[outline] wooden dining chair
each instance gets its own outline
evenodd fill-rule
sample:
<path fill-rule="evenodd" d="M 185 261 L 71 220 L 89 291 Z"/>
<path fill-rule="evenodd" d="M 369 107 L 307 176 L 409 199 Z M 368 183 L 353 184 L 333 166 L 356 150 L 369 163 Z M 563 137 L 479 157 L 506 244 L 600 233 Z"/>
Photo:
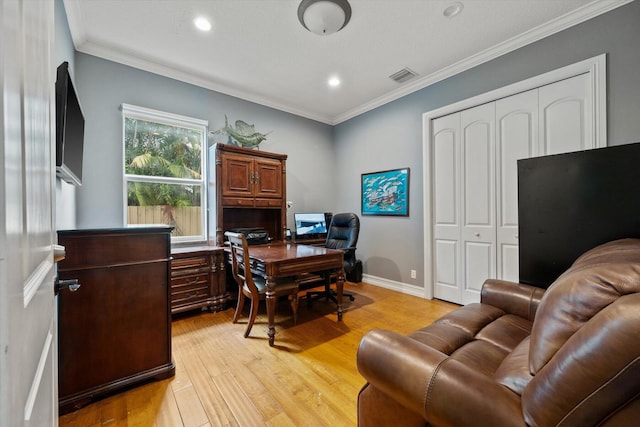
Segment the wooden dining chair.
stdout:
<path fill-rule="evenodd" d="M 260 300 L 265 298 L 267 288 L 265 279 L 260 276 L 254 276 L 251 271 L 251 266 L 248 245 L 244 234 L 231 232 L 227 231 L 225 235 L 230 243 L 232 258 L 232 270 L 233 276 L 239 287 L 237 307 L 232 322 L 236 324 L 244 306 L 245 298 L 249 298 L 251 302 L 249 319 L 244 337 L 248 337 L 256 318 Z M 298 281 L 291 279 L 276 283 L 275 293 L 275 297 L 288 296 L 293 313 L 293 319 L 295 325 L 297 322 L 298 294 L 299 289 L 299 285 Z"/>

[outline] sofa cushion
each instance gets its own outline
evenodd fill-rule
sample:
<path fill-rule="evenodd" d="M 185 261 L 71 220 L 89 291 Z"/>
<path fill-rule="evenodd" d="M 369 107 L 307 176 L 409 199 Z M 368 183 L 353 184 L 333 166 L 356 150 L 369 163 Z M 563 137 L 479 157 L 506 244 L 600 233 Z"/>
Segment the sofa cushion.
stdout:
<path fill-rule="evenodd" d="M 475 303 L 464 306 L 442 317 L 432 324 L 410 334 L 409 337 L 445 354 L 489 376 L 493 375 L 507 355 L 524 339 L 530 334 L 532 322 L 517 316 L 509 314 L 498 308 L 485 304 Z"/>
<path fill-rule="evenodd" d="M 544 367 L 569 338 L 596 314 L 623 295 L 640 292 L 640 239 L 623 239 L 594 248 L 583 255 L 549 287 L 542 300 L 537 312 L 531 335 L 530 370 L 534 375 Z"/>
<path fill-rule="evenodd" d="M 523 391 L 533 377 L 529 370 L 529 360 L 530 336 L 521 341 L 519 345 L 505 358 L 500 366 L 496 371 L 493 378 L 499 383 L 505 386 L 517 394 L 521 396 Z"/>
<path fill-rule="evenodd" d="M 536 374 L 522 393 L 522 406 L 527 424 L 534 426 L 559 425 L 595 425 L 640 396 L 640 311 L 640 293 L 623 296 L 597 313 L 574 334 L 567 341 L 547 364 Z M 636 413 L 636 423 L 640 414 Z"/>

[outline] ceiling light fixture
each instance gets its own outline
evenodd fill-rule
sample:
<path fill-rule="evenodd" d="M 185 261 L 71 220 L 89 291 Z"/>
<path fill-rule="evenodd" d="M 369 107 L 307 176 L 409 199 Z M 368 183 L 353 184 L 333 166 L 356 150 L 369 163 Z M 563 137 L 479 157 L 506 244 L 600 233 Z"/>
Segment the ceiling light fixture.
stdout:
<path fill-rule="evenodd" d="M 328 85 L 331 87 L 336 87 L 340 85 L 341 83 L 340 79 L 338 77 L 334 76 L 328 80 Z"/>
<path fill-rule="evenodd" d="M 195 27 L 202 31 L 210 31 L 212 27 L 212 26 L 210 22 L 207 18 L 203 17 L 198 17 L 193 20 Z"/>
<path fill-rule="evenodd" d="M 339 31 L 346 26 L 351 17 L 351 8 L 347 0 L 302 0 L 298 8 L 298 17 L 301 24 L 308 30 L 319 35 L 328 35 Z"/>

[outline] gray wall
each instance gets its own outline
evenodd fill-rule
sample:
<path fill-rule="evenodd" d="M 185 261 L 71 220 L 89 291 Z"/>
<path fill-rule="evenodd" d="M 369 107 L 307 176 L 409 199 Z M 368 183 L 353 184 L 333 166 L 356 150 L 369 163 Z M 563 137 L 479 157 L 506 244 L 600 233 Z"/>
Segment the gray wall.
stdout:
<path fill-rule="evenodd" d="M 224 126 L 225 113 L 232 124 L 239 119 L 254 125 L 259 132 L 271 132 L 267 140 L 260 144 L 260 150 L 287 154 L 287 200 L 292 201 L 294 206 L 288 212 L 288 223 L 292 226 L 292 216 L 294 211 L 331 211 L 335 209 L 333 162 L 333 139 L 331 126 L 168 78 L 82 53 L 76 53 L 76 84 L 86 121 L 83 184 L 78 190 L 78 227 L 123 227 L 122 127 L 121 104 L 125 103 L 191 117 L 208 120 L 210 130 L 216 130 Z"/>
<path fill-rule="evenodd" d="M 588 21 L 428 87 L 338 125 L 333 129 L 337 163 L 335 170 L 338 181 L 343 184 L 336 204 L 341 210 L 353 210 L 359 213 L 361 173 L 405 167 L 411 167 L 410 218 L 384 217 L 362 217 L 358 254 L 363 260 L 365 273 L 377 277 L 422 287 L 427 279 L 424 277 L 423 222 L 422 114 L 426 112 L 607 52 L 608 134 L 608 145 L 616 145 L 640 141 L 640 2 L 636 1 Z M 410 269 L 417 269 L 417 279 L 410 279 Z"/>
<path fill-rule="evenodd" d="M 259 132 L 273 131 L 262 145 L 263 150 L 288 154 L 287 171 L 287 199 L 295 203 L 289 214 L 289 225 L 294 211 L 360 212 L 360 177 L 361 173 L 405 167 L 410 167 L 410 217 L 361 217 L 362 225 L 358 250 L 366 275 L 424 288 L 423 222 L 422 113 L 603 53 L 608 53 L 608 137 L 610 146 L 640 141 L 640 13 L 640 2 L 634 2 L 620 8 L 426 88 L 333 127 L 85 54 L 77 53 L 75 58 L 76 84 L 86 117 L 85 183 L 77 193 L 77 222 L 79 227 L 122 226 L 122 147 L 120 103 L 126 103 L 209 120 L 211 130 L 221 128 L 226 113 L 232 121 L 239 119 L 255 124 Z M 410 269 L 417 269 L 417 279 L 410 279 Z"/>
<path fill-rule="evenodd" d="M 62 62 L 67 61 L 73 77 L 75 77 L 75 52 L 67 20 L 66 14 L 62 0 L 55 0 L 54 5 L 54 20 L 55 34 L 52 73 L 55 73 L 56 69 Z M 56 185 L 55 198 L 56 202 L 55 219 L 56 229 L 72 229 L 76 227 L 76 187 L 56 178 Z"/>

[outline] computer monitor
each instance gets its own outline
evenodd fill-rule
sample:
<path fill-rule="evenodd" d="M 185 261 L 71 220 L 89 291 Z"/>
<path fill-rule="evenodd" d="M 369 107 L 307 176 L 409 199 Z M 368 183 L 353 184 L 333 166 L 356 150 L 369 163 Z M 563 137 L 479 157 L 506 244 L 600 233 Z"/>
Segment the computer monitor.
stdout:
<path fill-rule="evenodd" d="M 309 239 L 325 238 L 327 234 L 327 226 L 325 217 L 325 213 L 294 213 L 295 228 L 296 240 Z"/>

